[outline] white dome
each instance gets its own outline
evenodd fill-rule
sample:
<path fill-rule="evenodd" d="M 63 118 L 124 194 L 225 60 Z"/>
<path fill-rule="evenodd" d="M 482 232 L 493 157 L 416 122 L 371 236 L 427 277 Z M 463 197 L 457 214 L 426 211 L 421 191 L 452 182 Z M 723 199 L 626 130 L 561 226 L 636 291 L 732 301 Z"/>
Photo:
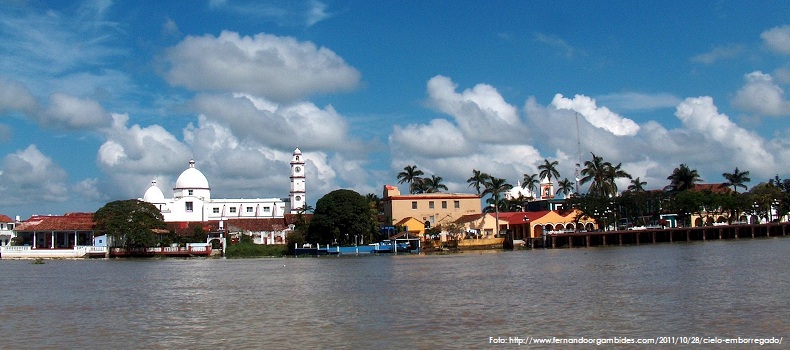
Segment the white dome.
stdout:
<path fill-rule="evenodd" d="M 209 189 L 209 187 L 207 179 L 200 171 L 195 168 L 195 164 L 194 160 L 190 160 L 188 168 L 177 178 L 174 190 L 183 189 Z"/>
<path fill-rule="evenodd" d="M 143 201 L 151 203 L 164 203 L 165 201 L 163 192 L 156 185 L 155 179 L 151 184 L 151 185 L 146 191 L 143 197 Z"/>

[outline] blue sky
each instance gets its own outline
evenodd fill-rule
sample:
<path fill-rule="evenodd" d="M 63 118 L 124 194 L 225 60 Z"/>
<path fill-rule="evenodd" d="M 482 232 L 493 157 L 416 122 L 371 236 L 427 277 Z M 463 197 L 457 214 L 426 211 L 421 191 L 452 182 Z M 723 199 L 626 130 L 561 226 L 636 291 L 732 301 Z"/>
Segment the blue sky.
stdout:
<path fill-rule="evenodd" d="M 416 165 L 427 174 L 441 176 L 452 192 L 469 192 L 466 181 L 475 168 L 515 183 L 546 159 L 558 160 L 561 177 L 573 178 L 579 152 L 583 163 L 594 152 L 647 182 L 647 188 L 663 188 L 672 169 L 682 162 L 699 171 L 706 182 L 722 182 L 721 174 L 737 168 L 750 171 L 753 185 L 777 175 L 788 178 L 790 98 L 785 91 L 790 83 L 790 2 L 696 1 L 685 3 L 617 1 L 570 3 L 534 1 L 425 1 L 403 2 L 353 1 L 143 1 L 116 3 L 111 1 L 55 2 L 17 0 L 0 2 L 0 207 L 1 214 L 22 216 L 96 210 L 109 200 L 139 198 L 154 178 L 167 195 L 191 157 L 209 180 L 214 198 L 287 197 L 290 154 L 298 145 L 307 157 L 309 203 L 337 187 L 380 195 L 383 184 L 396 184 L 395 175 L 407 165 Z M 575 115 L 579 117 L 578 147 Z"/>

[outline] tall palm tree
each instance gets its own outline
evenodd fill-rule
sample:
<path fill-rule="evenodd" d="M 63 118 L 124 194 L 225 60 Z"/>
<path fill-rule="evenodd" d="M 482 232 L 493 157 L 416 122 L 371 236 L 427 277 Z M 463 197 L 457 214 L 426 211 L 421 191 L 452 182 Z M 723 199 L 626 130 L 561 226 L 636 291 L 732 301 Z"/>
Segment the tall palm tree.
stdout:
<path fill-rule="evenodd" d="M 574 183 L 569 180 L 569 179 L 565 178 L 565 179 L 558 181 L 558 192 L 561 192 L 567 197 L 568 194 L 574 190 Z"/>
<path fill-rule="evenodd" d="M 468 179 L 469 187 L 474 187 L 479 195 L 481 194 L 481 186 L 485 187 L 486 180 L 491 176 L 486 173 L 475 169 L 473 169 L 473 176 Z"/>
<path fill-rule="evenodd" d="M 434 193 L 439 192 L 442 190 L 448 191 L 448 187 L 442 183 L 443 179 L 444 178 L 436 176 L 431 174 L 431 178 L 425 178 L 423 181 L 426 187 L 426 193 Z"/>
<path fill-rule="evenodd" d="M 430 186 L 430 181 L 431 179 L 423 177 L 418 177 L 414 179 L 413 180 L 411 186 L 411 191 L 410 191 L 412 194 L 425 193 L 429 192 L 430 189 L 429 184 Z"/>
<path fill-rule="evenodd" d="M 533 197 L 536 197 L 535 192 L 536 187 L 539 183 L 538 174 L 528 174 L 524 173 L 523 176 L 522 188 L 526 188 L 529 189 L 532 194 Z"/>
<path fill-rule="evenodd" d="M 750 182 L 751 179 L 748 177 L 750 173 L 749 171 L 740 172 L 738 168 L 736 167 L 733 173 L 723 173 L 722 176 L 728 181 L 728 185 L 733 187 L 736 194 L 738 187 L 742 187 L 745 191 L 748 187 L 743 183 Z"/>
<path fill-rule="evenodd" d="M 696 169 L 691 169 L 685 164 L 680 164 L 679 167 L 675 168 L 670 176 L 666 177 L 671 182 L 666 188 L 673 191 L 685 191 L 694 188 L 696 183 L 702 181 Z"/>
<path fill-rule="evenodd" d="M 538 165 L 538 170 L 540 170 L 539 174 L 540 178 L 548 178 L 549 182 L 551 182 L 552 178 L 558 179 L 560 175 L 557 169 L 558 161 L 549 162 L 548 159 L 544 159 L 544 164 Z"/>
<path fill-rule="evenodd" d="M 410 193 L 414 193 L 414 187 L 413 185 L 415 181 L 419 181 L 420 176 L 424 175 L 423 171 L 419 170 L 416 165 L 409 165 L 403 168 L 405 170 L 397 174 L 397 179 L 399 179 L 398 183 L 404 183 L 404 182 L 409 184 L 409 189 Z"/>
<path fill-rule="evenodd" d="M 601 197 L 611 197 L 616 195 L 618 191 L 615 180 L 619 178 L 631 178 L 631 176 L 621 168 L 622 164 L 614 166 L 609 161 L 604 161 L 602 157 L 591 153 L 593 158 L 589 161 L 584 161 L 585 168 L 581 170 L 582 179 L 579 180 L 580 184 L 591 183 L 588 192 Z"/>
<path fill-rule="evenodd" d="M 496 228 L 495 235 L 499 230 L 499 196 L 503 193 L 512 189 L 512 185 L 508 184 L 505 179 L 501 178 L 497 178 L 492 176 L 488 180 L 485 185 L 485 189 L 482 194 L 483 195 L 490 194 L 494 200 L 495 214 L 496 212 L 495 221 Z"/>
<path fill-rule="evenodd" d="M 640 180 L 640 177 L 636 177 L 638 178 L 632 179 L 631 183 L 628 187 L 627 190 L 633 192 L 643 192 L 645 191 L 644 187 L 647 183 L 643 181 Z"/>

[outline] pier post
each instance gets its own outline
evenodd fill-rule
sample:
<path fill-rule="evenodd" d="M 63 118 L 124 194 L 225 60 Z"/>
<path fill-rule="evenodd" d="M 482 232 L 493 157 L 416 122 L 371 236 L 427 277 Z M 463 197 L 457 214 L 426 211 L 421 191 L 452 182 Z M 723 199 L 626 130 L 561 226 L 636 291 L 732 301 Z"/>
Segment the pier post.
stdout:
<path fill-rule="evenodd" d="M 656 236 L 655 238 L 656 232 L 654 231 L 652 232 L 651 233 L 652 239 L 652 243 L 655 244 L 656 242 Z"/>
<path fill-rule="evenodd" d="M 622 235 L 623 234 L 618 234 L 618 237 L 619 245 L 622 245 L 623 244 Z"/>
<path fill-rule="evenodd" d="M 551 237 L 552 247 L 552 248 L 556 248 L 556 238 L 557 237 L 553 236 Z"/>
<path fill-rule="evenodd" d="M 587 235 L 585 236 L 586 240 L 586 247 L 589 248 L 590 246 L 590 235 Z"/>
<path fill-rule="evenodd" d="M 604 234 L 603 236 L 602 234 L 602 245 L 604 245 L 605 247 L 606 243 L 606 237 L 608 237 Z"/>
<path fill-rule="evenodd" d="M 690 230 L 686 230 L 686 241 L 689 242 L 690 242 Z M 703 235 L 704 233 L 704 228 L 703 230 Z"/>
<path fill-rule="evenodd" d="M 637 232 L 635 233 L 636 243 L 638 246 L 640 243 L 640 234 L 641 233 Z"/>

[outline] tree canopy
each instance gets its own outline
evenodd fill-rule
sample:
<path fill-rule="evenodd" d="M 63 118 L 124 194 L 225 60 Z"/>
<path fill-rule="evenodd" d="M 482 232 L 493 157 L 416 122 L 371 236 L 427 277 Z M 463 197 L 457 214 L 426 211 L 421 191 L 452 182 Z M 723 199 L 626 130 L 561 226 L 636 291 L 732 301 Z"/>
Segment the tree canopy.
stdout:
<path fill-rule="evenodd" d="M 152 230 L 165 228 L 164 220 L 160 211 L 153 204 L 135 199 L 108 202 L 94 214 L 95 227 L 96 231 L 108 234 L 113 240 L 116 246 L 121 245 L 128 249 L 137 249 L 155 246 L 158 242 L 157 236 Z"/>
<path fill-rule="evenodd" d="M 317 201 L 313 215 L 309 225 L 306 241 L 311 243 L 347 245 L 364 238 L 365 242 L 373 241 L 376 237 L 378 232 L 376 219 L 367 198 L 352 190 L 341 189 L 330 192 Z"/>

